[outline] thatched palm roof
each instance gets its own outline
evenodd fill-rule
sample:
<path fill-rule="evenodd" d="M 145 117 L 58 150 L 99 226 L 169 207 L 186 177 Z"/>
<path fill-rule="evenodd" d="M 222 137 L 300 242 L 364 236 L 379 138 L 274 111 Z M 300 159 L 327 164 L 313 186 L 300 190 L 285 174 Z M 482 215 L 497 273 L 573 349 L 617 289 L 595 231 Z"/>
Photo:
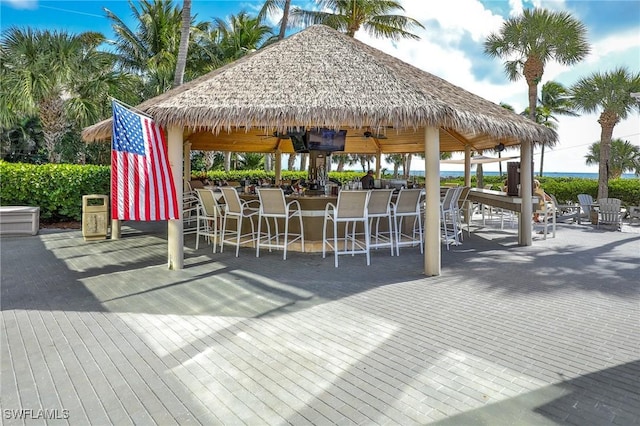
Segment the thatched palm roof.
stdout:
<path fill-rule="evenodd" d="M 346 151 L 355 153 L 394 152 L 423 152 L 424 134 L 420 129 L 430 125 L 440 128 L 441 151 L 461 151 L 468 144 L 475 150 L 493 148 L 499 141 L 507 146 L 526 140 L 536 143 L 556 141 L 557 135 L 552 131 L 450 83 L 325 26 L 316 25 L 143 103 L 137 106 L 165 127 L 174 125 L 185 128 L 185 139 L 192 141 L 192 149 L 269 152 L 278 148 L 285 152 L 291 152 L 291 142 L 270 135 L 291 126 L 346 128 L 349 136 Z M 112 120 L 106 120 L 84 130 L 83 139 L 91 141 L 110 138 Z M 365 130 L 385 134 L 386 138 L 359 137 Z"/>

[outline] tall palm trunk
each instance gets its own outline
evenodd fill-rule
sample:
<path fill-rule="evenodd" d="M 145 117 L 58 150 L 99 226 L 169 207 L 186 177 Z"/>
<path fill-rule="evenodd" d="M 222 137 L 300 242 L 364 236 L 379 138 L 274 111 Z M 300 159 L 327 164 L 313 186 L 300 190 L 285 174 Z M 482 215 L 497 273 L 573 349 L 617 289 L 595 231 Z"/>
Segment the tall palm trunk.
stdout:
<path fill-rule="evenodd" d="M 290 7 L 291 0 L 285 0 L 284 6 L 283 9 L 283 15 L 282 19 L 279 33 L 278 38 L 280 40 L 284 39 L 287 26 Z"/>
<path fill-rule="evenodd" d="M 303 171 L 307 169 L 307 165 L 308 159 L 309 154 L 304 153 L 302 154 L 301 155 L 300 166 L 300 170 Z"/>
<path fill-rule="evenodd" d="M 288 162 L 288 170 L 294 170 L 296 159 L 297 154 L 293 153 L 289 155 Z"/>
<path fill-rule="evenodd" d="M 182 16 L 181 35 L 179 48 L 175 72 L 174 78 L 173 87 L 177 87 L 183 83 L 184 73 L 186 66 L 190 31 L 191 17 L 190 10 L 191 12 L 191 0 L 184 0 L 183 3 Z"/>
<path fill-rule="evenodd" d="M 225 152 L 224 153 L 224 168 L 225 172 L 229 172 L 231 169 L 231 159 L 232 153 L 229 151 Z"/>
<path fill-rule="evenodd" d="M 404 174 L 405 174 L 404 178 L 407 179 L 408 179 L 410 175 L 412 156 L 412 154 L 408 153 L 410 154 L 406 154 L 406 156 L 405 165 L 406 165 Z"/>
<path fill-rule="evenodd" d="M 610 175 L 610 171 L 611 143 L 613 130 L 615 126 L 619 121 L 617 114 L 605 111 L 600 116 L 598 120 L 601 126 L 599 165 L 598 193 L 597 198 L 608 198 L 608 182 Z"/>
<path fill-rule="evenodd" d="M 68 127 L 66 117 L 64 113 L 64 101 L 60 96 L 54 95 L 42 100 L 39 104 L 40 119 L 46 148 L 48 152 L 48 161 L 51 163 L 59 163 L 60 155 L 55 152 L 57 145 L 67 131 Z"/>

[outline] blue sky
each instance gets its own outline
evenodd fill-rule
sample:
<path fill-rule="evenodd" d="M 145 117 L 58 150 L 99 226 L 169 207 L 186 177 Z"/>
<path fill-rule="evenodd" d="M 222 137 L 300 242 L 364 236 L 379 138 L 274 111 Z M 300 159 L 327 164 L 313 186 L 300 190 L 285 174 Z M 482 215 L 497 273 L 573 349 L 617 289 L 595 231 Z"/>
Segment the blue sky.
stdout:
<path fill-rule="evenodd" d="M 552 62 L 546 66 L 542 83 L 552 79 L 568 86 L 596 71 L 605 72 L 623 65 L 636 74 L 640 69 L 640 0 L 597 1 L 587 0 L 574 1 L 514 0 L 446 0 L 442 1 L 402 0 L 406 15 L 420 21 L 427 28 L 418 32 L 422 40 L 393 42 L 386 40 L 373 39 L 365 33 L 359 33 L 355 36 L 362 41 L 496 103 L 507 102 L 520 112 L 527 105 L 525 80 L 510 83 L 504 75 L 502 60 L 488 58 L 483 52 L 483 40 L 492 32 L 498 32 L 505 19 L 518 14 L 525 8 L 536 7 L 567 11 L 586 25 L 592 52 L 584 61 L 569 68 Z M 0 0 L 0 25 L 3 31 L 12 25 L 51 29 L 63 29 L 70 32 L 99 31 L 109 37 L 113 36 L 110 25 L 104 14 L 103 7 L 108 8 L 126 22 L 130 20 L 131 12 L 127 1 L 86 0 L 80 1 Z M 573 118 L 560 117 L 558 130 L 560 142 L 556 148 L 545 152 L 545 172 L 597 172 L 597 166 L 586 166 L 583 161 L 589 145 L 600 138 L 600 128 L 597 122 L 598 113 Z M 243 1 L 193 0 L 192 12 L 201 20 L 211 21 L 213 17 L 225 17 L 243 10 L 253 13 L 262 5 L 263 1 Z M 615 127 L 613 136 L 622 138 L 640 146 L 640 115 L 636 112 Z M 313 8 L 313 2 L 293 0 L 293 4 L 308 9 Z M 533 161 L 539 161 L 539 154 L 536 150 Z M 454 170 L 457 166 L 447 165 L 447 170 Z M 271 21 L 275 25 L 279 17 L 274 16 Z"/>

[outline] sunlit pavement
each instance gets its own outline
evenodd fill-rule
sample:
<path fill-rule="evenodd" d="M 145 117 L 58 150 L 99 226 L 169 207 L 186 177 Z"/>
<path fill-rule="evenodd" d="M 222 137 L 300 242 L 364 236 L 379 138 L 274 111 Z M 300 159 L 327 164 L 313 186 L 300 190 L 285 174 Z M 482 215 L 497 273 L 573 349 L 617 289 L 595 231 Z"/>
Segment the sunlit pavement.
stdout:
<path fill-rule="evenodd" d="M 205 243 L 196 252 L 194 236 L 186 237 L 185 270 L 167 270 L 166 225 L 125 223 L 122 240 L 85 242 L 80 231 L 44 230 L 34 237 L 5 237 L 1 238 L 1 388 L 2 424 L 97 424 L 240 424 L 255 425 L 312 424 L 415 425 L 428 423 L 457 425 L 632 424 L 640 423 L 640 231 L 640 225 L 622 227 L 625 233 L 578 224 L 559 224 L 556 239 L 535 234 L 532 247 L 518 247 L 514 228 L 489 223 L 476 223 L 461 245 L 442 250 L 443 275 L 429 278 L 422 274 L 423 257 L 417 248 L 402 248 L 399 257 L 391 257 L 388 250 L 374 250 L 369 268 L 363 256 L 341 257 L 339 269 L 319 254 L 290 253 L 285 262 L 279 252 L 262 252 L 258 260 L 251 249 L 213 254 Z"/>

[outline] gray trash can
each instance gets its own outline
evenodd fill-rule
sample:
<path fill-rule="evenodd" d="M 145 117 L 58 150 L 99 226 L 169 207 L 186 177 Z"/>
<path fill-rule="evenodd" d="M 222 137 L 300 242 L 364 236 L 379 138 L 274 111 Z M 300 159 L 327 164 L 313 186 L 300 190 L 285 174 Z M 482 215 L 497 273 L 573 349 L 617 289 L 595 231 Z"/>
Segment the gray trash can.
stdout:
<path fill-rule="evenodd" d="M 84 195 L 82 203 L 82 234 L 85 241 L 106 239 L 108 227 L 108 208 L 109 201 L 107 195 L 99 195 L 93 194 L 91 195 Z"/>

